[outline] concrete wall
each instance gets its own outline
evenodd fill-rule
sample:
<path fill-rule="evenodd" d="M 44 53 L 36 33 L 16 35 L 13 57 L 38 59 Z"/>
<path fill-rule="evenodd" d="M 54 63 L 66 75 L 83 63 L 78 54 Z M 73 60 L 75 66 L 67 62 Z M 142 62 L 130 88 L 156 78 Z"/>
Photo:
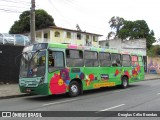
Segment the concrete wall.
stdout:
<path fill-rule="evenodd" d="M 103 41 L 98 42 L 100 43 L 100 46 L 104 47 L 107 42 L 109 45 L 109 49 L 115 49 L 128 52 L 134 53 L 138 53 L 144 55 L 142 56 L 146 56 L 146 39 L 142 39 L 128 40 L 123 41 L 120 39 L 115 39 L 111 40 Z"/>
<path fill-rule="evenodd" d="M 147 57 L 147 72 L 150 73 L 155 74 L 160 73 L 160 57 Z"/>

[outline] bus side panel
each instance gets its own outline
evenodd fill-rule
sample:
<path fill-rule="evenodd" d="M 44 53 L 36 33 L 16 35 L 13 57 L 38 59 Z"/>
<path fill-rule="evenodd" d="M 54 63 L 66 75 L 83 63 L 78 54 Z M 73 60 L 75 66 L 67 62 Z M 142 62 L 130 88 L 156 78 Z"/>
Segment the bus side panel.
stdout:
<path fill-rule="evenodd" d="M 144 80 L 144 67 L 139 65 L 139 63 L 136 67 L 132 67 L 132 74 L 130 82 L 135 82 L 139 81 Z"/>
<path fill-rule="evenodd" d="M 85 78 L 83 82 L 83 86 L 84 90 L 87 90 L 96 88 L 95 85 L 95 84 L 99 83 L 100 79 L 99 71 L 100 72 L 99 70 L 101 69 L 98 67 L 84 67 L 85 74 Z"/>
<path fill-rule="evenodd" d="M 49 93 L 50 94 L 61 94 L 66 92 L 66 88 L 67 89 L 69 84 L 68 84 L 70 80 L 69 75 L 69 70 L 64 68 L 65 69 L 55 71 L 54 73 L 49 73 L 48 78 Z"/>

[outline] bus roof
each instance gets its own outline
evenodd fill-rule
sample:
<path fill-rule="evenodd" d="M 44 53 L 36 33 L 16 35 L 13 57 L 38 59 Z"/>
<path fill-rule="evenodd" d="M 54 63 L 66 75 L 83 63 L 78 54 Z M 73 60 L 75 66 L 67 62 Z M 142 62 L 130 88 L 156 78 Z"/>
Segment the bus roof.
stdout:
<path fill-rule="evenodd" d="M 28 49 L 31 50 L 31 49 L 34 50 L 44 49 L 51 48 L 57 48 L 68 49 L 66 48 L 71 49 L 86 50 L 96 51 L 101 52 L 118 53 L 123 54 L 138 55 L 140 55 L 142 54 L 132 53 L 122 50 L 110 49 L 103 48 L 99 48 L 91 46 L 81 46 L 70 44 L 53 43 L 36 43 L 31 46 L 33 47 L 29 46 L 25 47 L 23 52 L 27 51 L 26 50 L 28 51 Z"/>

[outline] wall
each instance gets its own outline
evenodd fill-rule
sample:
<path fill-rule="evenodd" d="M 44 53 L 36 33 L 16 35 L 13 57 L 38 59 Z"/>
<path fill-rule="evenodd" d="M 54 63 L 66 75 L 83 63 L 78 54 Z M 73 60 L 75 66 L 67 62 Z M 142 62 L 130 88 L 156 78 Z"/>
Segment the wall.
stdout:
<path fill-rule="evenodd" d="M 147 57 L 147 72 L 150 73 L 155 74 L 160 73 L 160 57 Z"/>
<path fill-rule="evenodd" d="M 101 47 L 104 47 L 106 43 L 110 46 L 106 48 L 113 49 L 114 49 L 122 51 L 134 53 L 138 53 L 144 56 L 146 56 L 146 39 L 142 39 L 128 40 L 123 41 L 120 39 L 111 39 L 113 40 L 109 40 L 105 41 L 107 40 L 101 41 L 99 42 Z"/>
<path fill-rule="evenodd" d="M 20 62 L 21 57 L 21 53 L 24 47 L 22 46 L 16 46 L 4 45 L 0 45 L 0 82 L 9 83 L 18 83 L 19 74 Z"/>

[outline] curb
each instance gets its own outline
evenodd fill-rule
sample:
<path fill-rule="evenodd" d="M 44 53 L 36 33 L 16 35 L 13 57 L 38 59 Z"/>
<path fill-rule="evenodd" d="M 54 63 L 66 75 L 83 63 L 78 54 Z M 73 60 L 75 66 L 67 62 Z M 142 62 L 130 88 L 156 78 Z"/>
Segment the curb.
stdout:
<path fill-rule="evenodd" d="M 148 79 L 144 79 L 143 81 L 154 80 L 160 79 L 160 78 L 152 78 Z"/>
<path fill-rule="evenodd" d="M 13 95 L 5 96 L 0 96 L 0 99 L 6 99 L 19 97 L 31 96 L 28 94 L 21 94 L 17 95 Z"/>

